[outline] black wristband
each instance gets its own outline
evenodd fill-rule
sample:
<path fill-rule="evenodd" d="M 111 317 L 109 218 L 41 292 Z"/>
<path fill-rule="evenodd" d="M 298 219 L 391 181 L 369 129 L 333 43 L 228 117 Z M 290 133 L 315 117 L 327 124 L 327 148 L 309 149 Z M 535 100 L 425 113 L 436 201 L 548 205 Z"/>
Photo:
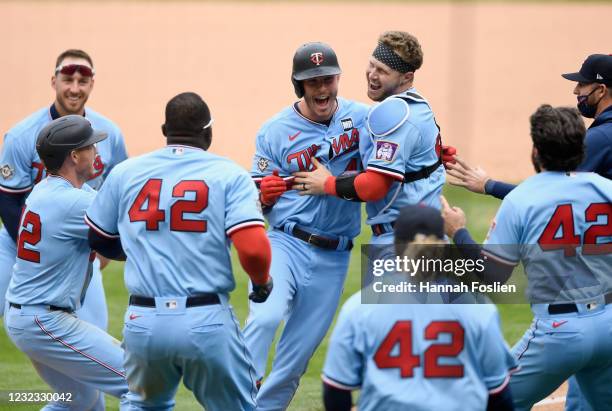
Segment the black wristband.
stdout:
<path fill-rule="evenodd" d="M 364 202 L 359 197 L 356 191 L 354 183 L 356 178 L 359 174 L 352 174 L 354 175 L 338 176 L 336 178 L 336 192 L 339 197 L 345 200 L 360 202 Z"/>

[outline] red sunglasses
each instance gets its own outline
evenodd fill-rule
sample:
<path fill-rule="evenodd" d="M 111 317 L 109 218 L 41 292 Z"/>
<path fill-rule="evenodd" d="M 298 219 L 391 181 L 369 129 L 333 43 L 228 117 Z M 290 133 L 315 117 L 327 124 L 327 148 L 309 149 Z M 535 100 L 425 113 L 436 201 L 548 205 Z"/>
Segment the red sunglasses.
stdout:
<path fill-rule="evenodd" d="M 72 75 L 78 71 L 82 76 L 87 77 L 93 77 L 95 73 L 94 69 L 84 65 L 74 64 L 70 64 L 65 66 L 59 65 L 55 70 L 55 74 L 60 73 L 66 75 Z"/>

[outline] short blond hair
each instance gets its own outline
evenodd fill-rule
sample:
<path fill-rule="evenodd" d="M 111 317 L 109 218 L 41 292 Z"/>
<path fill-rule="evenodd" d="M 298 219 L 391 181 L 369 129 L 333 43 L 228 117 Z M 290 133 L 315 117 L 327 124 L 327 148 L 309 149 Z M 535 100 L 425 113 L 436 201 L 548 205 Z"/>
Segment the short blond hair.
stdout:
<path fill-rule="evenodd" d="M 379 36 L 378 42 L 383 44 L 391 48 L 407 63 L 414 68 L 415 71 L 421 67 L 423 62 L 423 52 L 421 46 L 416 37 L 406 32 L 400 31 L 386 31 Z"/>

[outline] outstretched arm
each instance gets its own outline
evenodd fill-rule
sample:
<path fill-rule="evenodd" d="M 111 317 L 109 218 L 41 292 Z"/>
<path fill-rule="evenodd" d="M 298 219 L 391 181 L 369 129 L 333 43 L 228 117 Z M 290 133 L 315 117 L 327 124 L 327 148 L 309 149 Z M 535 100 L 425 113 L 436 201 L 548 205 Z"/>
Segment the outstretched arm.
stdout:
<path fill-rule="evenodd" d="M 473 167 L 457 156 L 455 156 L 456 163 L 445 163 L 447 170 L 447 174 L 454 178 L 448 180 L 451 185 L 460 186 L 465 188 L 475 193 L 488 194 L 500 199 L 502 199 L 517 186 L 510 184 L 494 180 L 490 178 L 486 171 L 479 167 Z"/>

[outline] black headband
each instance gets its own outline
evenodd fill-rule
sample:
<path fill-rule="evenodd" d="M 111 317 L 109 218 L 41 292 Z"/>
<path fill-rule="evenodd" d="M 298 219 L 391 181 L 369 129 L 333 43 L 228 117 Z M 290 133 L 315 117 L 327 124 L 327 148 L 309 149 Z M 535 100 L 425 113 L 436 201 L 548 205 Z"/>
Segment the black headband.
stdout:
<path fill-rule="evenodd" d="M 414 72 L 416 69 L 410 64 L 404 61 L 394 50 L 383 43 L 379 42 L 372 54 L 372 56 L 384 64 L 393 69 L 401 73 Z"/>

